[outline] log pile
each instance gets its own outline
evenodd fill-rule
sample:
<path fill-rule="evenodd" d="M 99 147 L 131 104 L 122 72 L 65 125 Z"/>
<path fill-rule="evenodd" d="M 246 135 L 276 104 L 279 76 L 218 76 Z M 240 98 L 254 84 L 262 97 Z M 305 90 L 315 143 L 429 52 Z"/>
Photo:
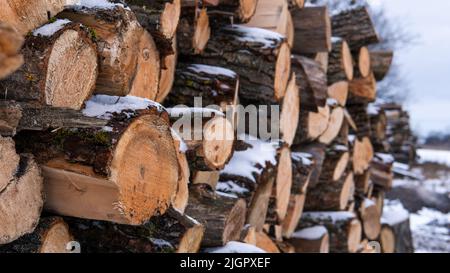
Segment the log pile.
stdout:
<path fill-rule="evenodd" d="M 0 252 L 69 252 L 72 241 L 80 242 L 82 252 L 174 252 L 225 251 L 237 241 L 266 252 L 362 252 L 369 241 L 396 235 L 394 229 L 382 234 L 381 214 L 384 194 L 391 187 L 393 162 L 390 157 L 394 130 L 392 108 L 385 106 L 375 113 L 371 110 L 376 99 L 376 83 L 388 73 L 393 52 L 369 52 L 368 46 L 379 41 L 366 7 L 358 5 L 339 10 L 332 3 L 278 0 L 238 0 L 91 1 L 39 1 L 32 5 L 26 1 L 12 0 L 0 12 L 0 152 L 0 244 Z"/>

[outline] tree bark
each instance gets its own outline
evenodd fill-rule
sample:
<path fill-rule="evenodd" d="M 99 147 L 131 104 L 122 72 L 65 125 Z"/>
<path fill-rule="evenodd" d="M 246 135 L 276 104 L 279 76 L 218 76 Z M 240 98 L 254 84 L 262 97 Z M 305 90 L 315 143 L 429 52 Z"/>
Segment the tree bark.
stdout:
<path fill-rule="evenodd" d="M 316 112 L 311 112 L 300 110 L 300 121 L 297 129 L 296 136 L 294 140 L 294 144 L 298 145 L 306 143 L 311 142 L 317 139 L 326 131 L 330 117 L 330 109 L 328 105 L 324 107 L 319 107 L 319 112 L 315 113 Z"/>
<path fill-rule="evenodd" d="M 230 241 L 239 240 L 240 234 L 245 222 L 246 208 L 245 201 L 241 199 L 226 197 L 216 194 L 210 191 L 202 185 L 195 185 L 191 187 L 190 192 L 189 204 L 186 210 L 186 213 L 199 220 L 205 227 L 205 231 L 202 243 L 203 247 L 223 246 Z"/>
<path fill-rule="evenodd" d="M 356 206 L 358 214 L 362 224 L 364 237 L 370 240 L 375 240 L 379 237 L 381 229 L 381 214 L 378 209 L 376 205 L 372 200 L 364 198 L 365 199 L 356 200 Z"/>
<path fill-rule="evenodd" d="M 329 253 L 329 236 L 328 232 L 324 226 L 311 226 L 313 227 L 297 230 L 293 236 L 287 240 L 290 244 L 294 246 L 296 253 Z"/>
<path fill-rule="evenodd" d="M 21 132 L 15 137 L 20 149 L 34 153 L 44 167 L 44 174 L 46 181 L 47 209 L 63 215 L 89 219 L 110 221 L 135 225 L 142 224 L 155 214 L 165 212 L 176 189 L 178 178 L 178 162 L 173 140 L 171 135 L 167 113 L 156 106 L 149 106 L 148 109 L 132 111 L 128 110 L 113 115 L 105 127 L 97 129 L 73 128 L 47 132 Z"/>
<path fill-rule="evenodd" d="M 354 66 L 354 77 L 357 78 L 364 77 L 368 77 L 372 71 L 371 68 L 371 58 L 370 53 L 367 47 L 366 48 L 365 46 L 360 48 L 358 52 L 353 52 Z"/>
<path fill-rule="evenodd" d="M 344 81 L 349 81 L 353 79 L 354 72 L 353 67 L 353 60 L 350 49 L 348 46 L 347 41 L 341 38 L 332 37 L 332 49 L 329 54 L 329 58 L 327 74 L 328 78 L 328 85 L 331 85 L 337 82 Z"/>
<path fill-rule="evenodd" d="M 332 16 L 332 22 L 333 36 L 341 37 L 345 39 L 348 43 L 352 51 L 358 51 L 361 47 L 380 42 L 379 39 L 367 8 L 365 7 L 358 7 L 352 9 L 346 10 L 336 15 Z"/>
<path fill-rule="evenodd" d="M 0 90 L 7 90 L 4 98 L 25 101 L 36 101 L 42 104 L 58 107 L 64 107 L 78 110 L 82 108 L 84 101 L 90 97 L 95 87 L 98 70 L 96 47 L 93 42 L 88 30 L 78 24 L 68 23 L 57 32 L 48 36 L 38 34 L 39 29 L 27 37 L 24 46 L 21 51 L 25 60 L 25 65 L 7 78 L 0 82 Z M 56 21 L 53 26 L 62 21 Z"/>
<path fill-rule="evenodd" d="M 209 17 L 205 8 L 198 10 L 195 8 L 185 8 L 183 7 L 179 24 L 177 31 L 177 38 L 178 50 L 180 54 L 185 55 L 198 54 L 202 53 L 205 49 L 208 42 L 211 34 L 210 21 Z"/>
<path fill-rule="evenodd" d="M 327 52 L 331 51 L 331 21 L 329 15 L 327 6 L 320 6 L 316 7 L 306 7 L 302 9 L 298 9 L 291 11 L 295 27 L 295 36 L 294 45 L 292 49 L 293 53 L 300 54 L 314 54 L 320 52 Z"/>
<path fill-rule="evenodd" d="M 337 138 L 343 126 L 345 118 L 344 113 L 344 108 L 342 108 L 342 107 L 335 105 L 331 111 L 330 117 L 327 128 L 323 134 L 319 137 L 319 142 L 329 145 Z"/>
<path fill-rule="evenodd" d="M 311 155 L 314 163 L 313 166 L 308 185 L 308 187 L 315 187 L 319 182 L 320 174 L 321 174 L 326 154 L 326 149 L 325 145 L 317 143 L 312 143 L 312 144 L 296 146 L 292 148 L 292 152 L 293 152 L 295 157 L 295 153 L 302 153 L 306 154 Z M 296 181 L 296 177 L 294 174 L 294 181 Z"/>
<path fill-rule="evenodd" d="M 44 200 L 43 185 L 43 181 L 40 170 L 38 166 L 31 155 L 20 155 L 20 159 L 15 153 L 12 140 L 8 138 L 0 138 L 0 145 L 1 157 L 6 156 L 12 156 L 4 159 L 11 162 L 2 166 L 0 174 L 0 219 L 2 219 L 0 226 L 0 245 L 10 243 L 24 235 L 33 232 L 39 220 Z M 13 171 L 10 168 L 13 162 L 17 164 Z M 3 180 L 10 177 L 7 181 Z"/>
<path fill-rule="evenodd" d="M 246 23 L 254 16 L 257 6 L 258 0 L 217 0 L 216 3 L 209 3 L 208 1 L 204 1 L 204 5 L 208 10 L 208 14 L 214 23 L 215 24 L 241 24 Z M 185 1 L 186 2 L 194 2 L 191 0 L 183 0 L 183 5 Z"/>
<path fill-rule="evenodd" d="M 22 36 L 11 26 L 5 23 L 0 22 L 0 80 L 5 77 L 9 75 L 19 68 L 24 62 L 23 57 L 20 53 L 20 50 L 23 44 L 24 40 Z"/>
<path fill-rule="evenodd" d="M 292 194 L 289 198 L 289 203 L 286 216 L 282 223 L 282 236 L 285 238 L 291 238 L 292 234 L 294 233 L 300 219 L 303 213 L 304 206 L 306 198 L 306 194 Z"/>
<path fill-rule="evenodd" d="M 382 81 L 388 73 L 392 64 L 394 56 L 394 53 L 391 51 L 370 51 L 371 68 L 374 73 L 375 79 L 378 81 Z"/>
<path fill-rule="evenodd" d="M 362 174 L 370 167 L 370 163 L 374 156 L 374 150 L 369 138 L 367 137 L 362 138 L 361 140 L 355 137 L 354 141 L 350 143 L 351 145 L 352 154 L 353 172 L 357 175 Z"/>
<path fill-rule="evenodd" d="M 310 212 L 303 215 L 299 224 L 298 229 L 301 229 L 319 225 L 325 226 L 329 234 L 330 253 L 355 253 L 358 249 L 361 238 L 361 224 L 354 213 L 348 212 Z"/>
<path fill-rule="evenodd" d="M 407 220 L 397 223 L 394 225 L 384 224 L 381 234 L 381 240 L 382 248 L 385 253 L 402 253 L 414 253 L 413 241 L 410 228 L 410 222 L 409 217 Z"/>
<path fill-rule="evenodd" d="M 99 73 L 95 93 L 100 94 L 115 95 L 120 96 L 131 95 L 145 98 L 155 100 L 159 89 L 160 67 L 160 61 L 159 54 L 152 36 L 140 25 L 133 11 L 117 6 L 112 9 L 90 8 L 70 8 L 59 14 L 58 17 L 68 19 L 72 21 L 80 23 L 90 28 L 92 34 L 96 39 L 99 58 Z"/>
<path fill-rule="evenodd" d="M 58 217 L 48 217 L 46 218 L 42 218 L 36 228 L 33 232 L 25 235 L 12 243 L 0 246 L 0 253 L 20 253 L 24 254 L 37 253 L 70 253 L 71 249 L 68 249 L 69 243 L 73 241 L 73 238 L 69 231 L 69 228 L 62 218 Z"/>
<path fill-rule="evenodd" d="M 360 102 L 371 102 L 375 101 L 377 94 L 377 86 L 375 78 L 373 73 L 369 73 L 371 74 L 367 77 L 363 78 L 355 78 L 349 82 L 349 91 L 352 96 L 350 100 L 357 103 Z"/>

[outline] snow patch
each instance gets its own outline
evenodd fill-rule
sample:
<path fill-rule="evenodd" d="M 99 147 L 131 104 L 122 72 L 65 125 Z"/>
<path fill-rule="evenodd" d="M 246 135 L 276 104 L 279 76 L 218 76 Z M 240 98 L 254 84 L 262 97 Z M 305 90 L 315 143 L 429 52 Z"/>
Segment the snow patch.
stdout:
<path fill-rule="evenodd" d="M 226 116 L 222 112 L 211 108 L 187 107 L 177 107 L 173 108 L 168 108 L 166 109 L 170 116 L 175 118 L 180 117 L 186 115 L 195 115 L 200 114 L 204 117 L 211 117 L 212 115 L 213 114 L 217 116 Z"/>
<path fill-rule="evenodd" d="M 203 73 L 215 75 L 222 75 L 233 78 L 237 77 L 237 74 L 233 71 L 225 68 L 214 66 L 198 64 L 192 64 L 194 65 L 190 65 L 187 69 L 189 69 L 197 73 Z"/>
<path fill-rule="evenodd" d="M 249 190 L 245 188 L 240 186 L 236 183 L 232 181 L 228 181 L 226 182 L 218 182 L 216 189 L 221 192 L 229 193 L 233 193 L 241 195 L 249 192 Z"/>
<path fill-rule="evenodd" d="M 226 254 L 231 253 L 256 253 L 260 254 L 265 253 L 267 252 L 253 245 L 248 244 L 234 241 L 230 241 L 226 245 L 222 247 L 210 248 L 205 249 L 204 251 L 208 253 L 222 253 Z"/>
<path fill-rule="evenodd" d="M 356 215 L 352 212 L 342 211 L 338 211 L 340 212 L 307 212 L 303 214 L 303 217 L 307 218 L 318 219 L 329 219 L 334 223 L 341 221 L 345 221 L 356 217 Z"/>
<path fill-rule="evenodd" d="M 310 166 L 313 164 L 313 157 L 311 154 L 307 153 L 297 152 L 293 152 L 292 154 L 291 152 L 291 156 L 294 160 L 299 161 L 301 161 L 303 165 Z"/>
<path fill-rule="evenodd" d="M 71 7 L 79 8 L 98 9 L 113 9 L 117 7 L 121 7 L 124 8 L 126 7 L 122 4 L 118 3 L 113 3 L 106 0 L 79 0 Z"/>
<path fill-rule="evenodd" d="M 307 228 L 297 231 L 294 233 L 293 233 L 291 237 L 294 238 L 310 240 L 317 240 L 321 238 L 326 234 L 328 233 L 327 229 L 323 226 L 316 226 L 308 228 Z"/>
<path fill-rule="evenodd" d="M 409 212 L 403 207 L 402 203 L 398 200 L 391 201 L 387 200 L 385 200 L 385 204 L 383 208 L 383 212 L 381 220 L 382 222 L 392 226 L 402 222 L 408 219 L 409 217 Z"/>
<path fill-rule="evenodd" d="M 59 19 L 55 21 L 55 22 L 47 24 L 33 31 L 33 35 L 36 36 L 50 37 L 60 30 L 64 28 L 67 24 L 71 23 L 71 21 L 66 19 Z"/>
<path fill-rule="evenodd" d="M 227 30 L 237 32 L 241 34 L 238 38 L 239 41 L 244 42 L 253 43 L 257 43 L 261 44 L 264 48 L 268 48 L 275 45 L 283 40 L 286 40 L 284 36 L 278 33 L 260 28 L 248 27 L 240 25 L 231 25 L 233 26 L 228 26 L 223 29 Z"/>
<path fill-rule="evenodd" d="M 417 152 L 420 158 L 420 162 L 422 163 L 429 162 L 441 164 L 446 165 L 450 167 L 450 151 L 439 150 L 423 149 L 418 149 L 418 151 Z"/>

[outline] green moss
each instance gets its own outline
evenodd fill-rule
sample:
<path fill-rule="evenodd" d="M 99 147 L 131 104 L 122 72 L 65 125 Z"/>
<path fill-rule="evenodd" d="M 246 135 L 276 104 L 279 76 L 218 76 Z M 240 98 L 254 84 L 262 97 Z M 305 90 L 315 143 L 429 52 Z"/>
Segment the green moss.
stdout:
<path fill-rule="evenodd" d="M 93 41 L 96 41 L 97 39 L 97 34 L 95 30 L 96 29 L 90 28 L 88 28 L 88 30 L 90 37 Z"/>
<path fill-rule="evenodd" d="M 56 17 L 52 17 L 49 21 L 49 23 L 53 23 L 57 21 L 57 18 Z"/>
<path fill-rule="evenodd" d="M 65 139 L 71 136 L 77 136 L 86 141 L 87 142 L 93 143 L 94 145 L 105 146 L 110 146 L 111 144 L 111 140 L 109 134 L 106 132 L 100 131 L 92 133 L 93 132 L 82 131 L 67 129 L 61 129 L 56 132 L 56 134 L 54 137 L 54 141 L 56 145 L 61 149 Z"/>

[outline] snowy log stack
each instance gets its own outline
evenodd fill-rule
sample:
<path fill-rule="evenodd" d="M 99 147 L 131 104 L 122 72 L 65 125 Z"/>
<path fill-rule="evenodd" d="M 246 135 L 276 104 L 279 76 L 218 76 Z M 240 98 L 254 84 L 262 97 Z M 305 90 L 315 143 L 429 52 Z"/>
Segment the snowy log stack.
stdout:
<path fill-rule="evenodd" d="M 78 241 L 83 252 L 212 252 L 241 251 L 290 252 L 349 252 L 368 251 L 367 242 L 379 239 L 383 192 L 389 189 L 392 163 L 387 152 L 378 148 L 387 138 L 385 129 L 371 113 L 369 104 L 376 99 L 376 80 L 381 80 L 389 69 L 391 52 L 369 52 L 367 46 L 379 42 L 367 9 L 362 1 L 317 1 L 257 0 L 162 0 L 128 0 L 112 3 L 105 0 L 0 1 L 0 160 L 0 252 L 70 252 L 71 241 Z M 279 106 L 281 114 L 259 111 L 255 121 L 240 123 L 240 106 Z M 273 121 L 281 136 L 278 140 L 263 141 L 262 119 Z M 189 135 L 179 127 L 179 120 L 198 125 Z M 194 97 L 203 98 L 199 107 Z M 218 109 L 202 108 L 214 104 Z M 188 108 L 174 107 L 181 104 Z"/>

